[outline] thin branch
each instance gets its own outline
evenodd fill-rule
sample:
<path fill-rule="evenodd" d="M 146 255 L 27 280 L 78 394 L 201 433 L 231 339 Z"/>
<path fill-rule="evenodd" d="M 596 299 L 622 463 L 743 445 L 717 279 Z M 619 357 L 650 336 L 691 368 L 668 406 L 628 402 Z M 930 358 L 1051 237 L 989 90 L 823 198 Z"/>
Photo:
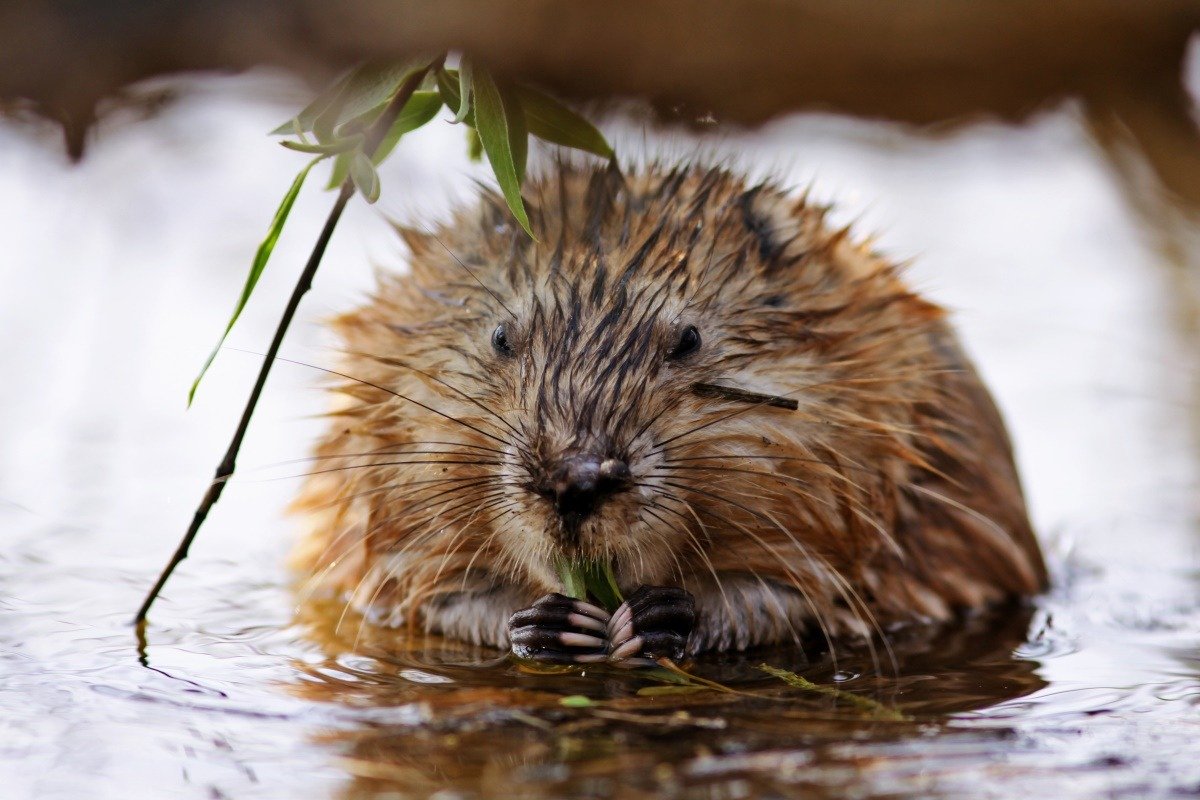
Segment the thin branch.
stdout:
<path fill-rule="evenodd" d="M 799 403 L 796 399 L 780 396 L 770 395 L 737 388 L 705 383 L 693 383 L 692 388 L 693 394 L 699 396 L 765 405 L 794 411 L 799 409 Z"/>
<path fill-rule="evenodd" d="M 355 190 L 351 178 L 346 178 L 278 324 L 273 338 L 230 444 L 209 486 L 195 512 L 191 523 L 173 555 L 144 599 L 134 619 L 134 624 L 138 626 L 139 649 L 144 652 L 144 629 L 148 612 L 178 565 L 187 558 L 190 547 L 211 509 L 219 499 L 228 481 L 235 471 L 237 455 L 276 356 L 301 300 L 310 288 L 327 246 L 347 204 Z M 385 111 L 372 127 L 363 148 L 366 153 L 374 152 L 408 101 L 430 71 L 441 63 L 440 58 L 423 69 L 415 72 L 406 78 Z"/>

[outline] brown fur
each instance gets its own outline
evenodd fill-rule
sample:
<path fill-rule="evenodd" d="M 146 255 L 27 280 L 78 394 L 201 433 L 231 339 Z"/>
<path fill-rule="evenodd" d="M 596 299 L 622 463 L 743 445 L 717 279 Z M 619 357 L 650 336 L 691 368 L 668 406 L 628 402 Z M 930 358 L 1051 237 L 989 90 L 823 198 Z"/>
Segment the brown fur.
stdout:
<path fill-rule="evenodd" d="M 697 597 L 698 619 L 691 650 L 743 648 L 805 634 L 868 635 L 904 621 L 948 619 L 955 611 L 1039 591 L 1047 582 L 1001 419 L 937 307 L 909 292 L 892 264 L 825 224 L 825 210 L 766 185 L 750 187 L 723 169 L 649 169 L 632 175 L 561 166 L 527 188 L 536 243 L 515 227 L 501 199 L 489 193 L 432 234 L 403 231 L 412 252 L 411 274 L 384 276 L 370 302 L 333 323 L 345 346 L 339 404 L 298 504 L 310 526 L 295 561 L 316 586 L 339 591 L 386 623 L 415 625 L 486 645 L 506 646 L 506 617 L 560 586 L 553 565 L 563 556 L 609 560 L 625 592 L 644 584 L 684 586 Z M 636 482 L 572 532 L 564 529 L 549 501 L 531 489 L 548 462 L 579 446 L 622 453 Z M 696 381 L 796 399 L 798 411 L 696 394 Z M 665 360 L 684 325 L 702 334 L 699 352 L 677 362 Z M 502 322 L 515 352 L 506 358 L 490 342 Z"/>

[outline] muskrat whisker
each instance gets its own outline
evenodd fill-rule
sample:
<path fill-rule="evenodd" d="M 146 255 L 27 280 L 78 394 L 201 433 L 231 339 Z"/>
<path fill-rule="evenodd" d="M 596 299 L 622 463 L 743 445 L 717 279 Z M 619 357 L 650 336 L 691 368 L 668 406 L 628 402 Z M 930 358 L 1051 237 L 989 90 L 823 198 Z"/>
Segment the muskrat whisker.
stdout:
<path fill-rule="evenodd" d="M 478 483 L 461 485 L 437 493 L 431 497 L 425 499 L 423 503 L 411 508 L 403 508 L 397 513 L 384 518 L 378 521 L 367 530 L 367 536 L 399 519 L 413 515 L 417 510 L 422 510 L 436 504 L 437 499 L 453 492 L 463 492 L 459 497 L 451 497 L 443 502 L 443 512 L 445 503 L 464 502 L 475 499 L 475 495 L 492 491 L 502 492 L 507 490 L 503 487 L 496 487 L 492 478 L 483 478 Z M 409 529 L 414 530 L 418 529 L 419 525 L 411 525 Z"/>
<path fill-rule="evenodd" d="M 339 564 L 346 553 L 344 553 L 334 558 L 330 559 L 328 564 L 303 584 L 304 588 L 300 598 L 301 602 L 306 602 L 316 590 L 318 586 L 333 569 Z M 329 554 L 336 550 L 345 538 L 356 532 L 353 526 L 346 526 L 326 543 L 316 560 L 320 562 L 326 560 Z M 367 531 L 362 534 L 361 545 L 368 549 L 374 536 L 374 531 Z"/>
<path fill-rule="evenodd" d="M 630 439 L 631 442 L 635 442 L 656 422 L 668 411 L 674 407 L 668 404 L 663 406 L 658 413 L 652 416 Z"/>
<path fill-rule="evenodd" d="M 466 592 L 466 581 L 477 557 L 490 547 L 492 543 L 503 530 L 505 525 L 509 524 L 512 520 L 508 520 L 499 527 L 492 530 L 479 545 L 464 569 L 463 576 L 460 586 L 460 591 Z M 498 512 L 493 519 L 497 519 L 504 514 L 515 514 L 519 504 L 516 500 L 509 498 L 502 498 L 505 502 L 500 503 Z"/>
<path fill-rule="evenodd" d="M 653 526 L 646 522 L 642 514 L 649 515 L 659 522 L 666 528 L 668 532 L 677 533 L 675 528 L 653 510 L 655 506 L 661 507 L 660 505 L 651 502 L 639 509 L 638 516 L 638 520 L 644 529 L 655 535 L 659 542 L 670 543 L 663 533 L 653 530 Z M 676 561 L 680 583 L 683 583 L 686 577 L 679 564 L 677 555 L 672 553 Z"/>
<path fill-rule="evenodd" d="M 827 570 L 834 582 L 836 588 L 858 620 L 876 635 L 884 645 L 892 662 L 893 672 L 897 669 L 889 641 L 862 597 L 845 578 L 838 569 L 819 553 L 812 551 L 796 538 L 795 535 L 769 513 L 765 512 L 754 512 L 759 518 L 767 520 L 810 560 L 815 559 Z M 872 661 L 877 672 L 879 668 L 879 661 L 874 646 L 873 637 L 867 637 L 866 642 L 872 656 Z M 894 544 L 894 539 L 885 533 L 886 541 Z M 749 511 L 746 507 L 742 509 Z"/>
<path fill-rule="evenodd" d="M 865 601 L 838 569 L 819 553 L 812 551 L 796 538 L 794 534 L 767 512 L 754 512 L 756 516 L 767 520 L 810 560 L 815 559 L 827 570 L 838 591 L 858 620 L 868 628 L 874 635 L 866 638 L 866 643 L 871 654 L 874 667 L 878 673 L 880 665 L 873 640 L 876 635 L 884 645 L 895 672 L 898 669 L 890 643 Z M 887 536 L 888 542 L 893 542 L 892 537 Z M 734 504 L 748 511 L 747 507 Z"/>
<path fill-rule="evenodd" d="M 351 651 L 357 651 L 362 636 L 371 620 L 369 616 L 373 611 L 377 599 L 392 578 L 385 575 L 382 579 L 377 579 L 375 586 L 365 603 L 359 603 L 362 610 L 358 627 L 351 647 Z M 339 628 L 341 622 L 339 618 Z"/>
<path fill-rule="evenodd" d="M 333 467 L 292 475 L 282 476 L 261 480 L 268 481 L 286 480 L 293 478 L 308 477 L 325 474 L 394 466 L 427 465 L 501 466 L 501 461 L 464 460 L 420 459 L 408 461 L 389 461 L 347 465 L 338 467 Z"/>
<path fill-rule="evenodd" d="M 400 548 L 396 550 L 389 550 L 388 555 L 393 559 L 399 559 L 415 548 L 426 544 L 443 532 L 443 528 L 430 528 L 416 534 Z M 374 604 L 379 592 L 388 581 L 398 582 L 398 576 L 391 574 L 382 577 L 378 576 L 379 568 L 368 570 L 364 577 L 350 594 L 351 598 L 359 594 L 363 581 L 368 577 L 374 574 L 379 583 L 365 605 L 359 604 L 368 611 Z M 481 504 L 488 501 L 488 495 L 483 498 L 472 498 L 461 502 L 452 508 L 460 508 L 478 500 Z M 443 511 L 445 506 L 455 501 L 450 498 L 443 506 Z M 447 524 L 457 521 L 462 516 L 451 519 Z M 415 611 L 415 604 L 410 604 L 410 608 Z M 407 596 L 405 602 L 409 603 Z"/>
<path fill-rule="evenodd" d="M 485 412 L 498 420 L 512 433 L 519 436 L 519 432 L 502 416 L 462 390 L 424 370 L 418 368 L 397 359 L 366 353 L 350 353 L 391 366 L 404 368 L 423 376 L 449 389 Z"/>
<path fill-rule="evenodd" d="M 479 480 L 482 476 L 474 475 L 451 478 L 434 478 L 416 481 L 395 482 L 354 493 L 316 506 L 309 506 L 310 510 L 321 510 L 334 507 L 360 498 L 395 490 L 401 487 L 417 487 L 411 492 L 400 493 L 388 500 L 399 499 L 437 485 L 468 482 L 468 481 Z M 514 485 L 506 482 L 499 482 L 503 485 Z"/>
<path fill-rule="evenodd" d="M 795 476 L 764 471 L 718 466 L 681 466 L 666 464 L 655 465 L 655 469 L 671 471 L 698 471 L 702 473 L 713 473 L 720 472 L 752 475 L 764 477 L 779 481 L 798 484 L 802 486 L 811 486 L 811 482 Z M 800 495 L 808 499 L 833 507 L 831 501 L 816 496 L 807 491 L 797 490 Z"/>
<path fill-rule="evenodd" d="M 687 543 L 700 558 L 712 576 L 714 583 L 721 595 L 726 611 L 732 616 L 734 612 L 723 584 L 710 557 L 704 550 L 695 533 L 691 531 L 689 519 L 679 511 L 654 501 L 650 501 L 646 510 L 670 528 L 671 526 L 652 509 L 659 509 L 676 515 L 682 520 L 683 524 L 678 530 L 685 534 Z M 709 541 L 713 541 L 703 523 L 687 503 L 683 503 L 689 510 Z M 659 492 L 663 498 L 682 502 L 669 493 Z"/>
<path fill-rule="evenodd" d="M 772 404 L 763 401 L 736 410 L 720 417 L 710 420 L 660 442 L 654 443 L 653 447 L 659 452 L 666 445 L 718 423 L 731 418 Z M 852 378 L 834 378 L 805 385 L 780 395 L 774 396 L 763 396 L 770 400 L 786 400 L 792 395 L 818 388 L 834 386 L 856 380 Z M 895 400 L 892 398 L 880 398 L 884 400 Z M 822 418 L 822 422 L 829 422 Z"/>
<path fill-rule="evenodd" d="M 276 360 L 303 366 L 347 379 L 379 390 L 396 398 L 408 401 L 440 417 L 463 426 L 477 433 L 501 444 L 512 446 L 512 442 L 489 433 L 464 421 L 396 391 L 363 379 L 335 370 L 283 357 L 277 355 Z"/>
<path fill-rule="evenodd" d="M 440 515 L 448 512 L 461 512 L 456 516 L 451 517 L 440 526 L 427 527 L 423 530 L 416 529 L 421 526 L 415 527 L 416 532 L 401 547 L 387 551 L 394 559 L 406 555 L 411 551 L 432 542 L 435 537 L 444 534 L 445 527 L 456 522 L 469 512 L 462 511 L 473 504 L 486 504 L 503 497 L 503 491 L 492 492 L 475 493 L 471 496 L 456 499 L 452 498 L 444 502 L 441 509 L 436 513 Z"/>
<path fill-rule="evenodd" d="M 353 589 L 347 594 L 347 598 L 351 599 L 357 596 L 361 590 L 363 586 L 369 579 L 376 578 L 376 569 L 368 569 L 363 571 L 362 575 L 356 583 Z M 339 617 L 333 628 L 333 633 L 335 637 L 340 636 L 341 628 L 348 614 L 355 604 L 352 602 L 346 602 Z M 364 613 L 360 615 L 364 620 L 366 609 L 364 606 Z M 362 622 L 360 619 L 360 631 Z"/>
<path fill-rule="evenodd" d="M 478 514 L 488 505 L 489 501 L 485 498 L 478 503 L 455 533 L 446 545 L 447 552 L 443 553 L 441 561 L 430 582 L 434 587 L 438 584 L 443 570 L 450 556 L 457 554 L 456 544 L 471 525 Z M 447 521 L 442 525 L 449 526 L 453 522 Z M 429 623 L 427 619 L 427 633 Z"/>
<path fill-rule="evenodd" d="M 428 235 L 436 241 L 480 287 L 484 289 L 514 320 L 516 316 L 494 291 L 483 283 L 475 274 L 435 233 L 429 232 Z"/>
<path fill-rule="evenodd" d="M 800 593 L 809 606 L 826 640 L 832 654 L 833 651 L 833 638 L 817 605 L 790 563 L 778 551 L 750 528 L 709 508 L 708 512 L 713 514 L 726 523 L 734 526 L 748 535 L 773 557 L 777 560 L 791 580 L 792 585 Z M 701 495 L 741 510 L 755 517 L 763 518 L 762 514 L 744 505 L 696 487 L 664 481 L 664 483 L 687 492 Z M 806 558 L 808 550 L 792 537 L 788 537 Z"/>
<path fill-rule="evenodd" d="M 398 516 L 415 516 L 419 512 L 428 512 L 420 521 L 427 524 L 432 522 L 440 515 L 446 513 L 445 504 L 465 499 L 489 491 L 503 492 L 508 491 L 506 487 L 496 485 L 493 479 L 487 478 L 476 484 L 466 484 L 441 491 L 410 508 L 403 509 Z M 439 498 L 456 492 L 462 492 L 457 497 L 452 496 L 443 501 L 443 506 L 435 512 L 430 510 L 436 505 Z"/>
<path fill-rule="evenodd" d="M 809 608 L 817 625 L 826 641 L 832 655 L 835 669 L 837 668 L 837 656 L 834 652 L 832 634 L 813 596 L 805 584 L 803 578 L 813 579 L 813 575 L 801 575 L 778 551 L 749 527 L 711 508 L 706 508 L 706 513 L 713 515 L 717 520 L 740 530 L 748 536 L 781 565 L 789 586 L 796 590 Z M 785 614 L 783 620 L 792 634 L 793 640 L 803 652 L 803 639 L 790 616 Z M 744 564 L 738 569 L 748 571 L 765 589 L 769 588 L 768 583 L 755 568 Z M 686 500 L 680 499 L 693 514 L 699 516 L 692 504 Z"/>
<path fill-rule="evenodd" d="M 729 459 L 734 460 L 766 460 L 784 462 L 809 463 L 832 468 L 832 474 L 838 477 L 843 477 L 839 471 L 843 469 L 870 474 L 869 470 L 864 467 L 845 467 L 840 464 L 834 465 L 821 458 L 808 458 L 788 456 L 735 454 L 713 454 L 700 456 L 674 456 L 664 459 L 663 463 L 670 464 L 686 461 L 701 461 Z"/>
<path fill-rule="evenodd" d="M 444 451 L 422 450 L 407 450 L 391 451 L 391 448 L 422 445 L 435 445 L 467 448 L 506 456 L 505 450 L 461 442 L 429 440 L 387 444 L 375 449 L 353 453 L 342 453 L 318 455 L 273 462 L 251 468 L 251 472 L 296 464 L 343 458 L 362 458 L 374 456 L 441 454 Z M 458 455 L 468 455 L 465 453 L 446 452 L 443 454 Z"/>

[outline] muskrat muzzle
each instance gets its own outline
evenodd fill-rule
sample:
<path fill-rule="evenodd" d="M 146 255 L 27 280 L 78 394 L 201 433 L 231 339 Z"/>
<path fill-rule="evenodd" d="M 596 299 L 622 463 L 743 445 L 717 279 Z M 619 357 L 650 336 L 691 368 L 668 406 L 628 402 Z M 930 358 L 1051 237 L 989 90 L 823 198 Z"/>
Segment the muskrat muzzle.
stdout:
<path fill-rule="evenodd" d="M 585 451 L 568 453 L 546 468 L 544 480 L 537 486 L 537 493 L 552 501 L 561 520 L 563 531 L 572 537 L 576 535 L 580 524 L 595 513 L 605 500 L 614 495 L 627 490 L 632 484 L 632 476 L 628 465 L 623 458 Z"/>

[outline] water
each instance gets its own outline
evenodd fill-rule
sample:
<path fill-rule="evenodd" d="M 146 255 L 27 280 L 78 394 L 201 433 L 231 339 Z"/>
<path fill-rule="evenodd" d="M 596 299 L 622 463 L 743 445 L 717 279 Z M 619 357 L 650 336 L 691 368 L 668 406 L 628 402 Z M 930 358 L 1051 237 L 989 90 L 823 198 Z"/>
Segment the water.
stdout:
<path fill-rule="evenodd" d="M 913 257 L 913 282 L 950 308 L 1012 426 L 1035 520 L 1055 571 L 1055 589 L 1029 609 L 1016 608 L 893 642 L 894 661 L 880 666 L 865 652 L 774 652 L 702 660 L 694 670 L 744 693 L 637 695 L 652 682 L 626 675 L 528 675 L 484 652 L 436 641 L 401 641 L 321 602 L 299 602 L 282 565 L 295 525 L 282 513 L 309 445 L 323 401 L 311 369 L 278 365 L 231 486 L 153 615 L 142 660 L 128 620 L 173 546 L 223 449 L 258 362 L 253 354 L 225 351 L 188 412 L 185 390 L 224 321 L 257 240 L 300 161 L 261 135 L 302 101 L 302 90 L 277 76 L 190 81 L 164 113 L 142 122 L 129 111 L 107 116 L 83 165 L 65 165 L 52 136 L 34 125 L 0 122 L 0 210 L 6 247 L 0 273 L 0 761 L 0 797 L 686 797 L 1167 796 L 1200 792 L 1200 525 L 1196 339 L 1164 253 L 1069 105 L 1015 128 L 983 123 L 933 140 L 894 127 L 818 116 L 796 117 L 704 147 L 814 189 L 899 258 Z M 320 317 L 349 306 L 369 284 L 373 265 L 396 266 L 399 253 L 379 212 L 354 203 L 284 353 L 307 362 L 321 360 Z M 427 218 L 473 190 L 459 130 L 441 123 L 405 142 L 384 172 L 384 214 Z M 309 188 L 231 345 L 260 353 L 332 196 Z M 756 668 L 764 661 L 882 704 L 876 715 L 840 699 L 789 688 Z M 693 141 L 676 132 L 643 145 L 641 131 L 614 121 L 609 127 L 624 152 L 691 153 Z M 584 694 L 599 704 L 569 709 L 559 700 Z"/>

